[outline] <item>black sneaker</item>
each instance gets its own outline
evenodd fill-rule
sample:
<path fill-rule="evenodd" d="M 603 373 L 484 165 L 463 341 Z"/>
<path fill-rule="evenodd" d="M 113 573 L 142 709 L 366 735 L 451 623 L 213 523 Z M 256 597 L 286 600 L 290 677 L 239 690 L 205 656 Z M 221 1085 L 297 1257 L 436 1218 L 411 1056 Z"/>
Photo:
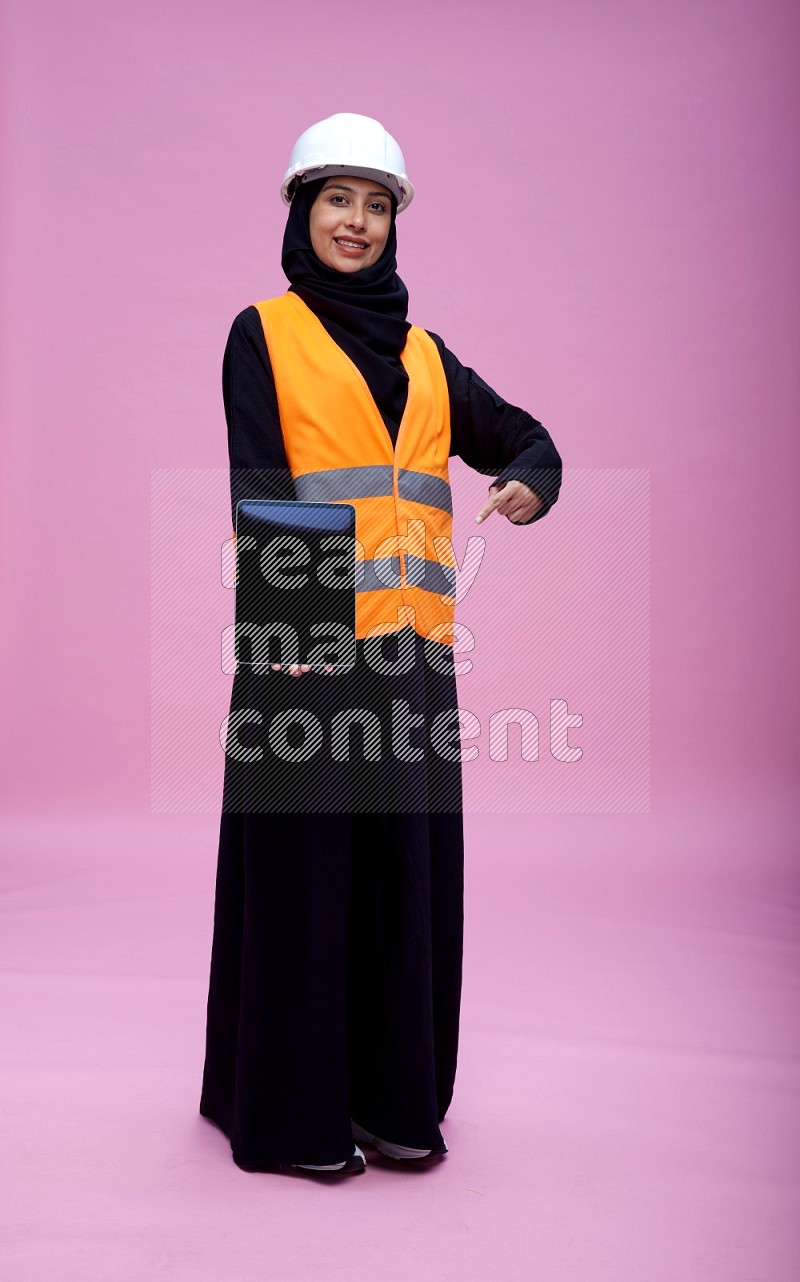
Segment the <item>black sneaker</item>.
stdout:
<path fill-rule="evenodd" d="M 382 1154 L 395 1160 L 420 1162 L 441 1157 L 449 1151 L 446 1143 L 442 1141 L 441 1145 L 434 1148 L 425 1149 L 408 1147 L 396 1144 L 368 1132 L 357 1123 L 351 1119 L 351 1124 L 354 1140 L 376 1148 Z"/>
<path fill-rule="evenodd" d="M 366 1162 L 364 1153 L 356 1143 L 353 1155 L 346 1160 L 336 1163 L 324 1165 L 290 1163 L 293 1168 L 327 1175 L 346 1175 L 362 1173 L 366 1168 Z"/>

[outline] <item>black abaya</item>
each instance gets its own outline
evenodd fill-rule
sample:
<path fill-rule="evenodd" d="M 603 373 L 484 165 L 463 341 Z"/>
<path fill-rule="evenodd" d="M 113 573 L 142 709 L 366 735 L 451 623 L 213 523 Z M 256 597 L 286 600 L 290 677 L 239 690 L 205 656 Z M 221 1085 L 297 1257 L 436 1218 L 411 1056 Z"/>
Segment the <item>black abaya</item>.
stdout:
<path fill-rule="evenodd" d="M 308 813 L 276 813 L 275 790 L 267 798 L 261 777 L 226 755 L 200 1112 L 228 1134 L 236 1163 L 251 1170 L 289 1163 L 341 1162 L 354 1151 L 349 1119 L 397 1144 L 430 1149 L 443 1141 L 439 1127 L 452 1100 L 456 1070 L 462 975 L 464 860 L 460 765 L 428 751 L 420 763 L 398 765 L 389 752 L 369 779 L 371 787 L 350 808 L 324 809 L 341 792 L 327 772 L 308 768 L 302 778 Z M 296 498 L 283 444 L 269 359 L 258 312 L 249 307 L 234 321 L 225 354 L 223 381 L 231 470 L 232 515 L 239 497 Z M 535 521 L 558 497 L 562 461 L 542 424 L 502 400 L 432 335 L 442 356 L 450 394 L 452 451 L 484 474 L 522 478 L 546 500 Z M 430 664 L 423 639 L 408 627 L 386 645 L 412 645 L 415 659 L 406 673 L 368 683 L 371 700 L 379 699 L 384 723 L 388 699 L 403 698 L 427 719 L 458 704 L 450 647 L 435 647 L 451 664 Z M 240 666 L 234 678 L 231 710 L 257 707 L 266 719 L 291 702 L 323 714 L 347 698 L 335 679 L 312 673 L 299 677 Z M 360 640 L 352 690 L 363 694 L 369 666 Z M 385 423 L 394 442 L 399 425 Z"/>

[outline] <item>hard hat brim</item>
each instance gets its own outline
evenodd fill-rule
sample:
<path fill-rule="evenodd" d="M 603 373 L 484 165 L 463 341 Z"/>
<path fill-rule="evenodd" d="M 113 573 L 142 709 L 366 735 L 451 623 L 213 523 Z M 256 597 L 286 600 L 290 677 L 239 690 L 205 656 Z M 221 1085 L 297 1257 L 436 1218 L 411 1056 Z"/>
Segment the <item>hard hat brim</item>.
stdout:
<path fill-rule="evenodd" d="M 290 205 L 298 185 L 305 180 L 312 180 L 332 174 L 349 175 L 356 177 L 371 178 L 392 192 L 397 202 L 397 210 L 398 214 L 408 207 L 414 195 L 414 188 L 407 175 L 390 173 L 374 168 L 354 166 L 343 163 L 335 163 L 292 167 L 285 173 L 281 189 L 281 198 L 286 205 Z"/>

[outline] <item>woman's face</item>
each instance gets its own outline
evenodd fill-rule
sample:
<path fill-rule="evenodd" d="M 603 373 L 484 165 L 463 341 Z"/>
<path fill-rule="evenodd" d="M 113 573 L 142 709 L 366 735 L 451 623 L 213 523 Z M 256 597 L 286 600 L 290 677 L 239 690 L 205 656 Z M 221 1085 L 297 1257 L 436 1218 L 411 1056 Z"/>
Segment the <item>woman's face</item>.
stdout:
<path fill-rule="evenodd" d="M 392 219 L 391 197 L 388 189 L 371 179 L 341 175 L 329 179 L 317 195 L 309 213 L 309 229 L 312 246 L 317 256 L 324 264 L 341 272 L 356 272 L 376 262 L 386 246 Z"/>

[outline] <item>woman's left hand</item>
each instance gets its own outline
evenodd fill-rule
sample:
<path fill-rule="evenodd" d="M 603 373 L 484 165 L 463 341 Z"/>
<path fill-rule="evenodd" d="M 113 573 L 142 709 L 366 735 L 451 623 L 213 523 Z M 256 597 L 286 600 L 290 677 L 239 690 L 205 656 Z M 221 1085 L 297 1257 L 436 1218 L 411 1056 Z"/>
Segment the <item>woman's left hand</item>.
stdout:
<path fill-rule="evenodd" d="M 490 498 L 476 517 L 476 523 L 482 522 L 494 509 L 506 516 L 513 524 L 527 521 L 541 508 L 543 501 L 539 495 L 524 483 L 514 478 L 489 487 Z"/>

